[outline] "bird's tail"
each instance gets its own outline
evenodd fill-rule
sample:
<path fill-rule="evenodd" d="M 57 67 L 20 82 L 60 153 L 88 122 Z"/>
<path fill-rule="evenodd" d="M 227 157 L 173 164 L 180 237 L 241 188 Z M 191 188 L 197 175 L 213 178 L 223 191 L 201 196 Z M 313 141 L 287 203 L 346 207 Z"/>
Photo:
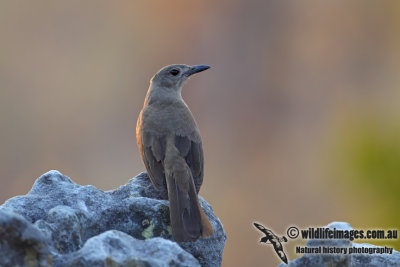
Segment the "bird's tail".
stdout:
<path fill-rule="evenodd" d="M 200 237 L 210 237 L 213 233 L 213 228 L 200 206 L 191 174 L 190 170 L 183 171 L 176 171 L 166 175 L 167 186 L 168 190 L 168 197 L 170 205 L 170 218 L 173 238 L 179 242 L 186 242 L 193 241 Z"/>

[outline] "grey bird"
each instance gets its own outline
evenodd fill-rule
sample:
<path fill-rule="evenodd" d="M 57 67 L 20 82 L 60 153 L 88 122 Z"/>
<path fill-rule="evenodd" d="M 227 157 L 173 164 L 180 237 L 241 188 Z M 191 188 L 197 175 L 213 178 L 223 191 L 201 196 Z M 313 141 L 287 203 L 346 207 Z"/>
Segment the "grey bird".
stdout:
<path fill-rule="evenodd" d="M 200 206 L 197 196 L 203 181 L 204 167 L 204 161 L 201 136 L 193 116 L 181 95 L 183 84 L 190 76 L 210 68 L 206 65 L 187 66 L 189 65 L 167 65 L 152 77 L 145 99 L 144 104 L 137 122 L 136 133 L 137 141 L 142 161 L 143 161 L 151 181 L 155 187 L 164 197 L 168 197 L 170 208 L 170 219 L 173 238 L 179 242 L 193 241 L 201 237 L 205 238 L 213 235 L 213 228 Z"/>

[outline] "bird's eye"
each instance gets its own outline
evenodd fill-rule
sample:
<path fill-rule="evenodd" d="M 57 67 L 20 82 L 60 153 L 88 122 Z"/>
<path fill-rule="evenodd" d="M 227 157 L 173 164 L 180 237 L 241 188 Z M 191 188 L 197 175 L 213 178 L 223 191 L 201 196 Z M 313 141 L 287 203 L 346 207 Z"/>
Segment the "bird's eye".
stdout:
<path fill-rule="evenodd" d="M 177 69 L 172 69 L 170 72 L 171 75 L 175 76 L 179 74 L 181 72 Z"/>

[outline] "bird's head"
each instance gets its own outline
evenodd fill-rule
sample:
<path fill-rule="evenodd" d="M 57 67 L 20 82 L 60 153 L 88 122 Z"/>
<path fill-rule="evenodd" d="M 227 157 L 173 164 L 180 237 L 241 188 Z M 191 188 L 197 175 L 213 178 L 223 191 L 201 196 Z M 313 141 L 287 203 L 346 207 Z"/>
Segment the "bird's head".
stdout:
<path fill-rule="evenodd" d="M 169 88 L 177 90 L 181 89 L 184 82 L 192 75 L 208 69 L 210 68 L 210 66 L 204 65 L 198 65 L 190 66 L 182 64 L 175 65 L 170 65 L 163 68 L 156 73 L 151 80 L 152 85 L 155 86 L 165 88 Z"/>

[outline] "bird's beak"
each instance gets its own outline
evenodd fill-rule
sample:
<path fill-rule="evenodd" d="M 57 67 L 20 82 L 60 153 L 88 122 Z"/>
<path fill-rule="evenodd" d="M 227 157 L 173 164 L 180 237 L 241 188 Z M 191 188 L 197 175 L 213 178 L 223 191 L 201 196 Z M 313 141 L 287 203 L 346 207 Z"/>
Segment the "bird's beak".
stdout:
<path fill-rule="evenodd" d="M 197 73 L 201 72 L 210 68 L 210 66 L 206 65 L 194 65 L 196 66 L 192 66 L 185 74 L 186 76 L 190 76 Z"/>

